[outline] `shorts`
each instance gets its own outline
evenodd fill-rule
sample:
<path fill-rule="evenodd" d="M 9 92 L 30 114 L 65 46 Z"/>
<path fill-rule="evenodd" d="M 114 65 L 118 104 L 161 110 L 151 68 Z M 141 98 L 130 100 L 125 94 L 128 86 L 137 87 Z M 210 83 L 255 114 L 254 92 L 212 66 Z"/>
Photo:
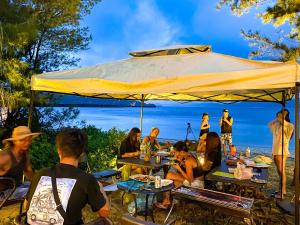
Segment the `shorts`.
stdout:
<path fill-rule="evenodd" d="M 232 133 L 221 133 L 221 142 L 223 146 L 225 144 L 232 145 Z"/>

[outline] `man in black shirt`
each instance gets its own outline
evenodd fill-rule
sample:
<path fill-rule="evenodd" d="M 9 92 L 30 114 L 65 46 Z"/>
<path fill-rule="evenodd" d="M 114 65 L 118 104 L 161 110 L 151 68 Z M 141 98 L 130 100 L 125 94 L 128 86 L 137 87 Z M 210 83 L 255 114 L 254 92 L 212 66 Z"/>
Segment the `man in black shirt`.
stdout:
<path fill-rule="evenodd" d="M 219 122 L 221 129 L 221 141 L 223 148 L 224 156 L 226 156 L 226 142 L 229 146 L 232 145 L 232 129 L 233 119 L 230 115 L 229 117 L 229 113 L 227 109 L 224 109 L 223 111 L 223 115 L 220 119 L 220 122 Z"/>
<path fill-rule="evenodd" d="M 100 217 L 107 217 L 109 214 L 109 207 L 107 199 L 102 187 L 92 175 L 86 173 L 78 168 L 79 157 L 85 152 L 87 141 L 87 136 L 80 129 L 66 129 L 59 133 L 56 138 L 57 150 L 61 162 L 54 167 L 43 169 L 37 173 L 35 175 L 33 179 L 26 199 L 28 203 L 29 209 L 27 213 L 27 222 L 30 224 L 39 224 L 43 223 L 50 224 L 59 224 L 63 225 L 70 224 L 83 224 L 81 211 L 87 203 L 90 205 L 93 211 L 97 211 Z M 54 169 L 55 173 L 58 196 L 66 215 L 61 215 L 57 207 L 54 197 L 51 179 Z"/>

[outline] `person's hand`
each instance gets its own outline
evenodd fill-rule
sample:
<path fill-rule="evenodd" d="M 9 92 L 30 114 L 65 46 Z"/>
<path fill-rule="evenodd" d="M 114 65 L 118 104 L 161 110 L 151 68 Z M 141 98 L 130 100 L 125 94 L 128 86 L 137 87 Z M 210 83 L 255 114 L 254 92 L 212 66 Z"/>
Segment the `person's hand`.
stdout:
<path fill-rule="evenodd" d="M 173 164 L 172 167 L 178 171 L 180 171 L 181 168 L 180 167 L 177 163 Z"/>

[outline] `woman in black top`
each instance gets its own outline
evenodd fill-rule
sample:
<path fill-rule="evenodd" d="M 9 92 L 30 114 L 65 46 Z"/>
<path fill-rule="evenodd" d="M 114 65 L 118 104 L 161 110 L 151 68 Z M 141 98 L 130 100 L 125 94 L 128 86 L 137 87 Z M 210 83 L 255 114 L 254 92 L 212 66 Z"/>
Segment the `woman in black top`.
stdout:
<path fill-rule="evenodd" d="M 133 127 L 135 128 L 132 128 L 127 136 L 122 142 L 121 144 L 118 158 L 132 158 L 139 157 L 140 153 L 140 143 L 141 133 L 139 128 Z M 145 172 L 142 168 L 134 166 L 126 166 L 128 165 L 124 166 L 124 171 L 128 171 L 129 175 L 133 172 L 135 173 L 142 174 Z M 126 178 L 124 177 L 123 177 L 124 179 Z"/>
<path fill-rule="evenodd" d="M 209 121 L 209 114 L 205 112 L 204 114 L 203 112 L 202 120 L 200 128 L 200 132 L 199 139 L 203 134 L 207 134 L 209 131 L 210 126 Z"/>
<path fill-rule="evenodd" d="M 139 128 L 133 127 L 135 128 L 132 128 L 127 136 L 122 142 L 120 148 L 119 158 L 128 158 L 137 157 L 139 156 L 140 144 L 141 133 Z"/>
<path fill-rule="evenodd" d="M 198 164 L 197 160 L 192 154 L 188 153 L 188 149 L 185 143 L 181 141 L 179 141 L 173 146 L 174 148 L 174 155 L 177 160 L 177 163 L 173 164 L 172 167 L 177 171 L 175 172 L 168 172 L 166 178 L 174 181 L 175 186 L 179 186 L 183 184 L 186 180 L 189 184 L 191 183 L 197 178 L 202 175 L 201 170 Z M 169 192 L 165 192 L 164 195 L 164 199 L 162 203 L 158 203 L 156 207 L 163 208 L 167 208 L 170 204 L 170 197 Z"/>

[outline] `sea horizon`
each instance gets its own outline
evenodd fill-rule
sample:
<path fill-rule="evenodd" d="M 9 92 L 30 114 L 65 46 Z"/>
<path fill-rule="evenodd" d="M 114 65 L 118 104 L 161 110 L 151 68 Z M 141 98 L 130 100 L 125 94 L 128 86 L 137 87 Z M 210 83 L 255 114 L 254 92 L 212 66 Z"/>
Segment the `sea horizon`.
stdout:
<path fill-rule="evenodd" d="M 210 116 L 211 131 L 217 132 L 220 136 L 220 128 L 218 124 L 224 108 L 228 109 L 230 114 L 233 118 L 233 144 L 237 146 L 242 151 L 248 147 L 256 152 L 255 149 L 262 152 L 271 154 L 272 144 L 272 135 L 267 125 L 270 121 L 274 119 L 277 112 L 281 110 L 281 104 L 253 102 L 246 103 L 226 104 L 205 102 L 197 103 L 190 103 L 184 104 L 176 103 L 156 102 L 156 107 L 152 108 L 144 108 L 142 136 L 148 136 L 152 127 L 158 127 L 160 130 L 159 139 L 168 140 L 185 140 L 186 138 L 190 140 L 198 139 L 199 136 L 202 113 L 208 112 Z M 77 121 L 86 121 L 87 125 L 92 125 L 103 130 L 108 130 L 114 127 L 118 129 L 128 131 L 133 127 L 140 127 L 140 113 L 141 109 L 137 107 L 79 107 L 80 113 Z M 294 123 L 294 113 L 293 102 L 289 102 L 286 107 L 290 112 L 291 123 Z M 294 154 L 294 136 L 290 142 L 290 151 L 292 157 Z M 187 125 L 189 122 L 191 126 L 191 132 L 187 133 Z"/>

